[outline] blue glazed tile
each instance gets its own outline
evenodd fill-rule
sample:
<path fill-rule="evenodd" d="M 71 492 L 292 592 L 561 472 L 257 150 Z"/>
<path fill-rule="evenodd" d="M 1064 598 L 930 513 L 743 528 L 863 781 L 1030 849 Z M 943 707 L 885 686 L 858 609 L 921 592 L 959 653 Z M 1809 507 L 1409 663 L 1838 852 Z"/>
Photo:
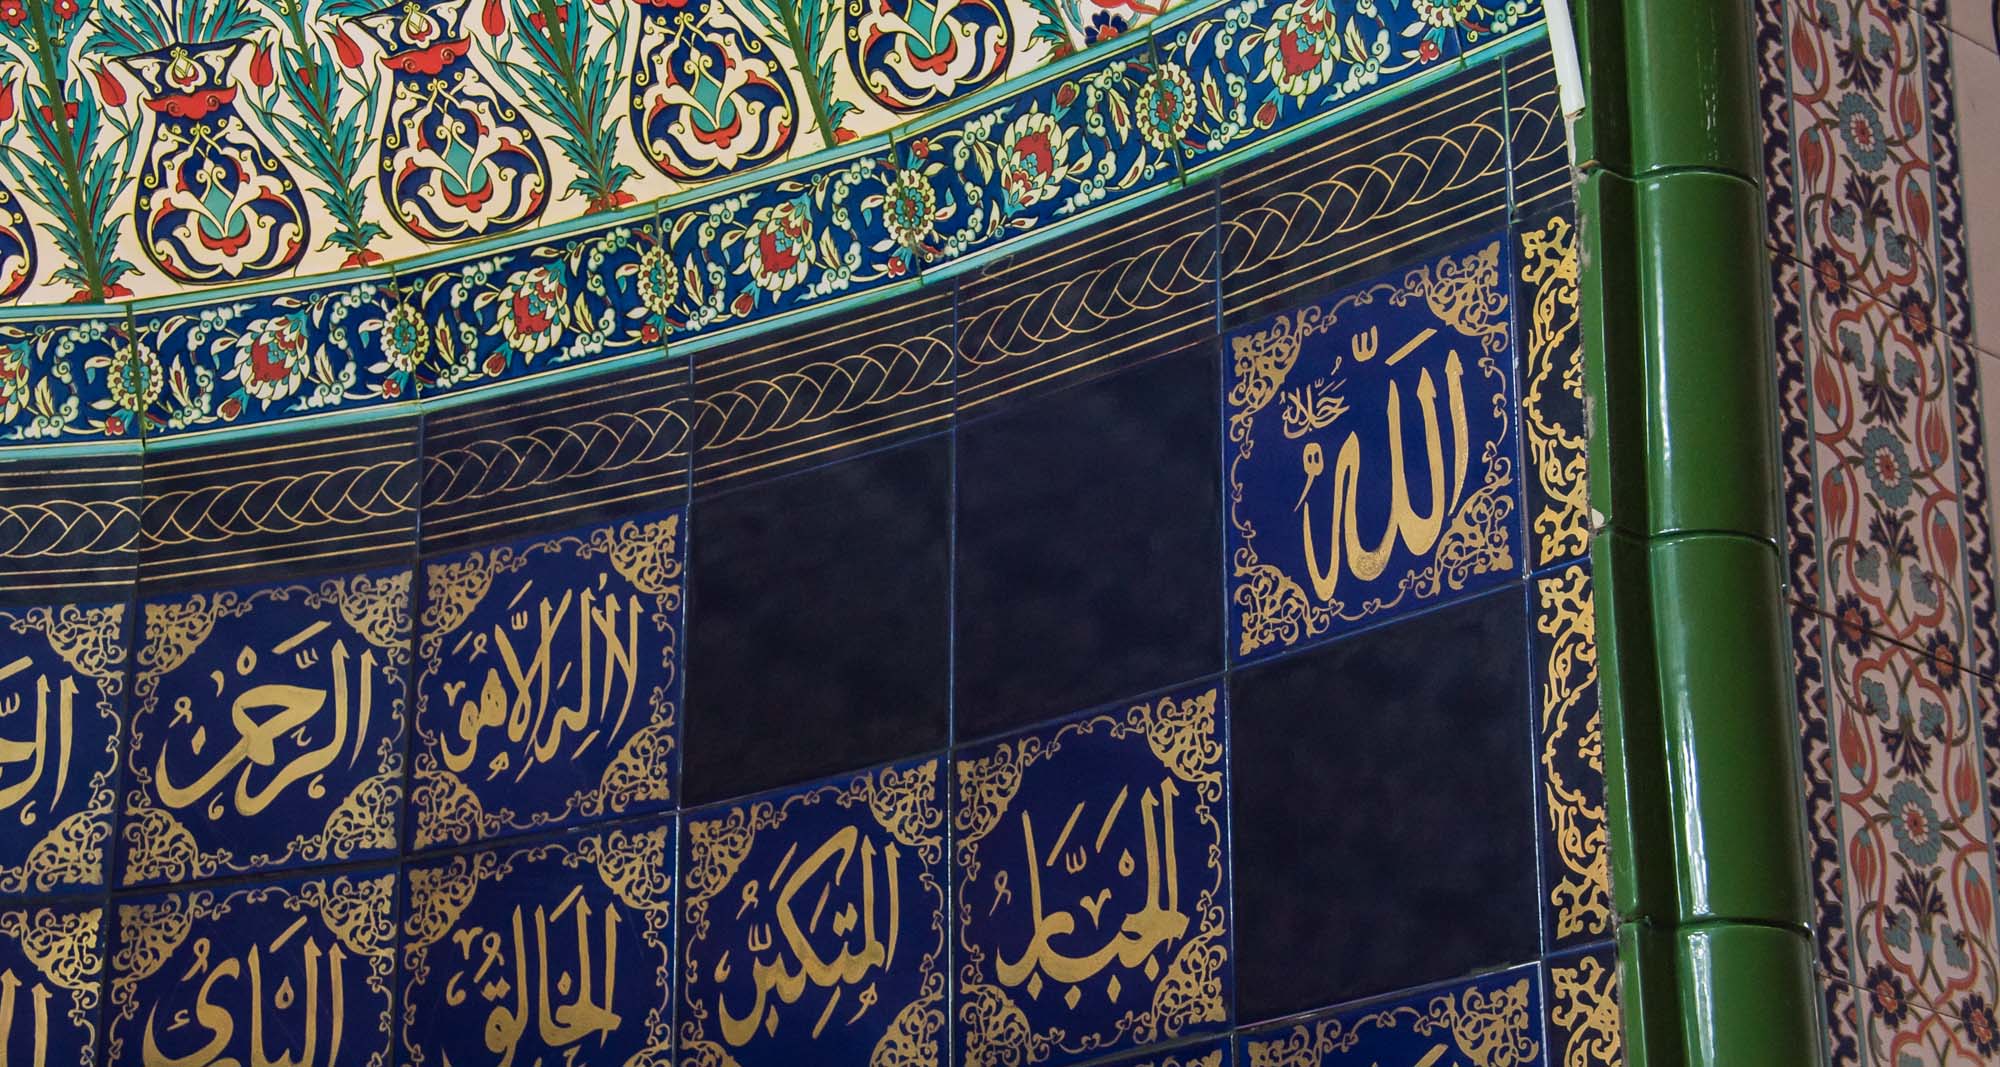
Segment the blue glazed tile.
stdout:
<path fill-rule="evenodd" d="M 1239 331 L 1227 338 L 1226 402 L 1232 650 L 1239 661 L 1250 660 L 1492 587 L 1521 571 L 1520 482 L 1515 460 L 1511 258 L 1506 237 L 1497 236 L 1348 289 L 1338 295 Z"/>
<path fill-rule="evenodd" d="M 1619 1001 L 1618 962 L 1616 945 L 1606 943 L 1544 961 L 1544 977 L 1548 1014 L 1547 1030 L 1548 1062 L 1569 1067 L 1623 1067 L 1623 1019 Z"/>
<path fill-rule="evenodd" d="M 104 956 L 103 907 L 65 905 L 0 907 L 0 1032 L 0 1058 L 11 1064 L 93 1066 L 96 1062 Z"/>
<path fill-rule="evenodd" d="M 1521 408 L 1528 567 L 1537 571 L 1587 557 L 1589 534 L 1584 369 L 1579 297 L 1580 262 L 1574 211 L 1564 208 L 1519 224 L 1514 235 L 1517 351 L 1521 366 Z"/>
<path fill-rule="evenodd" d="M 381 401 L 411 400 L 436 374 L 433 356 L 438 344 L 436 327 L 425 319 L 416 295 L 400 278 L 380 281 L 368 280 L 313 291 L 307 294 L 306 320 L 308 332 L 332 354 L 335 362 L 353 366 L 363 373 Z"/>
<path fill-rule="evenodd" d="M 960 953 L 956 1045 L 967 1067 L 1023 1062 L 1058 1064 L 1220 1029 L 1229 1024 L 1232 977 L 1223 711 L 1217 689 L 1205 688 L 1151 698 L 957 753 L 954 847 Z"/>
<path fill-rule="evenodd" d="M 1546 41 L 1507 56 L 1506 62 L 1512 193 L 1516 212 L 1524 214 L 1553 207 L 1572 196 L 1567 124 L 1561 111 L 1553 57 Z"/>
<path fill-rule="evenodd" d="M 1613 935 L 1601 717 L 1597 681 L 1597 646 L 1589 564 L 1575 564 L 1534 579 L 1535 633 L 1533 645 L 1537 701 L 1536 717 L 1543 834 L 1541 853 L 1545 943 L 1549 951 L 1604 939 Z"/>
<path fill-rule="evenodd" d="M 441 1067 L 452 1064 L 670 1064 L 674 975 L 673 822 L 660 818 L 520 847 L 502 847 L 413 864 L 407 869 L 402 949 L 401 1062 L 411 1067 Z"/>
<path fill-rule="evenodd" d="M 136 439 L 108 448 L 0 448 L 0 602 L 32 603 L 63 599 L 120 599 L 129 595 L 139 565 L 142 449 Z"/>
<path fill-rule="evenodd" d="M 1399 995 L 1363 1006 L 1240 1036 L 1243 1061 L 1262 1067 L 1376 1067 L 1391 1064 L 1508 1064 L 1514 1067 L 1541 1067 L 1554 1063 L 1542 1040 L 1542 996 L 1535 965 L 1529 965 L 1419 992 Z"/>
<path fill-rule="evenodd" d="M 147 600 L 143 603 L 122 822 L 122 884 L 127 886 L 362 859 L 394 852 L 402 795 L 406 687 L 410 674 L 410 573 L 406 570 L 208 591 Z"/>
<path fill-rule="evenodd" d="M 763 1067 L 808 1063 L 828 1067 L 891 1063 L 938 1067 L 945 1062 L 947 955 L 939 760 L 888 767 L 685 817 L 682 870 L 680 1054 L 683 1062 Z"/>
<path fill-rule="evenodd" d="M 1463 5 L 1458 30 L 1464 41 L 1468 57 L 1493 48 L 1510 46 L 1547 20 L 1543 0 L 1475 0 L 1470 4 Z"/>
<path fill-rule="evenodd" d="M 162 387 L 158 361 L 131 345 L 123 318 L 60 315 L 46 320 L 12 320 L 0 322 L 0 454 L 16 446 L 125 438 L 136 440 L 140 435 L 140 413 Z"/>
<path fill-rule="evenodd" d="M 396 934 L 396 873 L 386 866 L 312 878 L 225 885 L 122 899 L 116 906 L 114 948 L 110 962 L 106 1054 L 107 1067 L 181 1062 L 210 1063 L 381 1064 L 390 1058 Z"/>
<path fill-rule="evenodd" d="M 423 564 L 424 598 L 418 629 L 419 676 L 411 801 L 411 844 L 420 849 L 650 811 L 666 806 L 677 795 L 679 640 L 684 550 L 683 514 L 673 511 L 446 556 Z"/>
<path fill-rule="evenodd" d="M 80 891 L 105 885 L 130 635 L 127 604 L 119 602 L 0 608 L 0 730 L 0 821 L 9 829 L 0 835 L 0 895 L 18 896 Z"/>
<path fill-rule="evenodd" d="M 1102 1067 L 1230 1067 L 1233 1061 L 1231 1041 L 1226 1037 L 1177 1046 L 1169 1050 L 1149 1052 L 1111 1061 Z"/>

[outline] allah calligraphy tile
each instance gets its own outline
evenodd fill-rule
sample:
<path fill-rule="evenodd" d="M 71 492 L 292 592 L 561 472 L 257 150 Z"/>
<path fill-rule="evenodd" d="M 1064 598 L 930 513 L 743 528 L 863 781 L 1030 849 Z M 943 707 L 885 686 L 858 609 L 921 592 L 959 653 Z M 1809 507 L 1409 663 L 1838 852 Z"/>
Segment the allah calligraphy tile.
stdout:
<path fill-rule="evenodd" d="M 298 1067 L 385 1067 L 391 1056 L 396 931 L 394 870 L 380 867 L 321 877 L 229 885 L 122 899 L 115 907 L 116 928 L 110 965 L 106 1063 L 112 1067 L 170 1064 L 289 1064 Z"/>
<path fill-rule="evenodd" d="M 143 602 L 123 813 L 123 886 L 360 859 L 395 851 L 402 796 L 402 741 L 410 660 L 410 574 L 396 571 L 189 594 Z"/>
<path fill-rule="evenodd" d="M 412 1067 L 576 1063 L 668 1066 L 672 1034 L 674 829 L 668 818 L 515 848 L 499 847 L 411 865 L 408 871 L 403 948 L 402 1062 Z"/>
<path fill-rule="evenodd" d="M 127 604 L 67 604 L 31 607 L 0 607 L 0 894 L 33 895 L 80 890 L 105 885 L 128 649 Z"/>
<path fill-rule="evenodd" d="M 682 867 L 682 983 L 678 1047 L 682 1067 L 776 1067 L 793 1064 L 937 1067 L 945 1062 L 947 956 L 939 761 L 900 764 L 691 816 L 685 820 Z"/>
<path fill-rule="evenodd" d="M 1622 1067 L 1624 1060 L 1616 946 L 1603 944 L 1566 956 L 1550 958 L 1543 965 L 1548 1014 L 1548 1062 L 1561 1067 Z"/>
<path fill-rule="evenodd" d="M 1521 318 L 1523 464 L 1526 469 L 1526 520 L 1530 569 L 1537 570 L 1587 556 L 1589 531 L 1583 347 L 1579 327 L 1579 259 L 1573 211 L 1566 209 L 1526 223 L 1516 233 L 1517 305 Z"/>
<path fill-rule="evenodd" d="M 1542 1043 L 1542 999 L 1536 965 L 1531 964 L 1423 992 L 1401 995 L 1366 1006 L 1244 1035 L 1240 1040 L 1245 1067 L 1424 1067 L 1447 1064 L 1509 1064 L 1518 1067 L 1547 1067 L 1550 1063 Z"/>
<path fill-rule="evenodd" d="M 1543 843 L 1541 851 L 1545 942 L 1552 950 L 1612 936 L 1608 825 L 1606 819 L 1603 736 L 1597 681 L 1597 646 L 1591 573 L 1587 565 L 1573 565 L 1534 579 L 1535 617 L 1534 652 Z"/>
<path fill-rule="evenodd" d="M 0 1062 L 35 1067 L 91 1066 L 95 1064 L 103 960 L 103 908 L 95 906 L 57 905 L 0 908 Z"/>
<path fill-rule="evenodd" d="M 424 563 L 425 592 L 417 643 L 420 662 L 411 802 L 411 845 L 423 849 L 658 809 L 674 799 L 678 764 L 678 688 L 684 538 L 681 513 L 669 512 L 455 555 Z"/>
<path fill-rule="evenodd" d="M 1063 1063 L 1218 1029 L 1230 1020 L 1231 984 L 1222 708 L 1215 688 L 1152 698 L 964 752 L 956 759 L 957 802 L 954 808 L 955 890 L 960 947 L 957 1046 L 967 1067 L 1023 1063 Z"/>
<path fill-rule="evenodd" d="M 1504 582 L 1518 567 L 1520 491 L 1514 460 L 1510 256 L 1497 238 L 1409 267 L 1228 337 L 1227 459 L 1233 648 L 1239 660 L 1255 658 Z"/>

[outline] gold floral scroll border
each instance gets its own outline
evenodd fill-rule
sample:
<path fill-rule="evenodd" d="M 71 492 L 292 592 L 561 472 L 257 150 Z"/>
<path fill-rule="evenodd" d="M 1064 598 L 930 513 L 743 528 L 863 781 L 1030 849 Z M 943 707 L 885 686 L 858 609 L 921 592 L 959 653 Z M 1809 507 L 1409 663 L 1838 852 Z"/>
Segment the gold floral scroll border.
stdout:
<path fill-rule="evenodd" d="M 502 847 L 451 857 L 433 866 L 412 866 L 408 870 L 410 908 L 404 922 L 403 966 L 406 988 L 428 981 L 430 948 L 446 938 L 474 899 L 481 884 L 507 878 L 521 862 L 539 863 L 553 856 L 567 869 L 592 871 L 637 920 L 642 939 L 659 956 L 653 977 L 661 999 L 648 1007 L 643 1024 L 647 1033 L 645 1047 L 626 1062 L 625 1067 L 671 1067 L 673 972 L 673 823 L 666 820 L 647 829 L 616 828 L 545 844 L 509 849 Z M 410 1034 L 418 1021 L 418 1001 L 405 997 L 402 1014 L 408 1065 L 423 1067 L 427 1055 Z"/>
<path fill-rule="evenodd" d="M 28 638 L 39 633 L 54 653 L 75 672 L 95 682 L 97 715 L 111 723 L 101 761 L 83 786 L 89 798 L 83 807 L 56 821 L 29 849 L 20 866 L 0 866 L 0 893 L 22 895 L 48 892 L 61 886 L 103 886 L 115 793 L 113 785 L 121 740 L 120 711 L 126 661 L 125 604 L 96 607 L 69 605 L 30 608 L 17 613 L 0 609 L 0 628 Z M 32 832 L 33 815 L 15 817 L 23 832 Z"/>
<path fill-rule="evenodd" d="M 683 949 L 683 1009 L 679 1037 L 682 1067 L 739 1067 L 737 1061 L 705 1032 L 709 1009 L 692 995 L 700 973 L 694 950 L 709 934 L 708 903 L 729 884 L 752 850 L 757 834 L 782 826 L 793 809 L 829 802 L 844 808 L 866 807 L 882 830 L 915 853 L 924 866 L 919 881 L 933 900 L 931 929 L 936 939 L 919 964 L 919 995 L 898 1012 L 870 1054 L 869 1067 L 936 1067 L 944 1062 L 939 1041 L 945 1031 L 945 975 L 942 969 L 947 947 L 945 894 L 938 874 L 943 858 L 943 812 L 938 800 L 938 761 L 929 760 L 904 769 L 893 767 L 784 797 L 781 802 L 759 801 L 731 808 L 717 817 L 690 821 L 682 885 L 682 905 L 689 933 Z"/>
<path fill-rule="evenodd" d="M 1581 412 L 1585 389 L 1582 345 L 1576 336 L 1579 319 L 1579 258 L 1574 227 L 1567 218 L 1556 216 L 1539 229 L 1522 233 L 1520 279 L 1532 288 L 1527 334 L 1526 371 L 1522 401 L 1527 456 L 1545 500 L 1531 517 L 1536 568 L 1585 553 L 1588 544 L 1587 457 L 1584 427 L 1566 425 L 1546 407 L 1547 399 L 1558 391 Z"/>
<path fill-rule="evenodd" d="M 1326 1057 L 1351 1054 L 1374 1034 L 1406 1030 L 1420 1037 L 1449 1039 L 1467 1067 L 1528 1067 L 1539 1062 L 1541 1047 L 1536 1038 L 1541 1026 L 1530 1014 L 1532 978 L 1522 977 L 1509 984 L 1488 990 L 1476 985 L 1434 995 L 1424 1005 L 1402 1004 L 1348 1018 L 1333 1017 L 1295 1025 L 1288 1030 L 1244 1042 L 1249 1067 L 1322 1067 Z"/>
<path fill-rule="evenodd" d="M 111 961 L 110 1002 L 115 1012 L 109 1024 L 107 1063 L 128 1063 L 125 1053 L 126 1028 L 142 1014 L 137 987 L 167 964 L 192 933 L 196 923 L 223 920 L 239 907 L 259 906 L 274 900 L 290 912 L 314 914 L 350 955 L 368 960 L 367 990 L 381 999 L 377 1022 L 381 1045 L 355 1067 L 387 1067 L 391 1054 L 396 932 L 394 919 L 396 874 L 386 871 L 379 874 L 341 875 L 294 883 L 272 883 L 228 890 L 201 890 L 171 893 L 155 899 L 117 905 L 119 938 Z"/>
<path fill-rule="evenodd" d="M 131 753 L 142 749 L 143 726 L 157 710 L 159 680 L 185 662 L 209 637 L 218 621 L 243 617 L 261 601 L 284 604 L 296 596 L 309 608 L 334 607 L 347 626 L 382 653 L 379 664 L 390 695 L 388 714 L 397 729 L 377 745 L 377 773 L 359 783 L 338 803 L 319 830 L 294 836 L 280 853 L 256 853 L 239 860 L 228 848 L 204 852 L 186 825 L 171 812 L 150 802 L 153 770 L 128 761 L 123 836 L 128 848 L 123 883 L 128 886 L 151 881 L 179 882 L 214 876 L 221 872 L 255 872 L 297 860 L 332 863 L 371 852 L 394 851 L 402 790 L 403 765 L 399 742 L 407 711 L 402 674 L 410 659 L 406 635 L 410 596 L 409 571 L 377 576 L 361 575 L 323 579 L 315 586 L 297 584 L 260 589 L 245 597 L 231 591 L 194 594 L 182 602 L 145 605 L 145 643 L 138 648 L 135 694 L 138 701 L 131 728 Z"/>
<path fill-rule="evenodd" d="M 95 1054 L 101 971 L 103 960 L 102 932 L 103 909 L 96 907 L 73 910 L 45 907 L 25 907 L 0 911 L 0 936 L 12 939 L 45 982 L 69 993 L 66 1017 L 83 1035 L 83 1067 L 89 1067 Z"/>
<path fill-rule="evenodd" d="M 1110 1049 L 1128 1039 L 1137 1046 L 1178 1037 L 1200 1024 L 1227 1022 L 1221 972 L 1227 961 L 1224 879 L 1225 844 L 1218 812 L 1223 803 L 1223 748 L 1218 736 L 1217 690 L 1190 697 L 1168 696 L 1129 707 L 1122 716 L 1105 713 L 1063 725 L 1047 735 L 1030 735 L 1003 744 L 983 759 L 957 761 L 958 804 L 954 818 L 960 950 L 958 1018 L 965 1027 L 964 1067 L 1005 1067 L 1047 1061 L 1057 1050 L 1070 1055 Z M 1197 819 L 1211 834 L 1206 850 L 1210 883 L 1197 895 L 1195 928 L 1154 987 L 1152 1003 L 1144 1012 L 1126 1012 L 1108 1032 L 1073 1035 L 1054 1030 L 1038 1034 L 1007 992 L 987 979 L 985 950 L 966 941 L 974 913 L 964 891 L 981 873 L 980 843 L 1005 816 L 1029 768 L 1060 753 L 1066 739 L 1093 736 L 1101 730 L 1115 740 L 1143 741 L 1165 771 L 1193 787 Z"/>
<path fill-rule="evenodd" d="M 1534 581 L 1537 600 L 1536 629 L 1547 641 L 1547 656 L 1540 681 L 1540 754 L 1548 822 L 1558 866 L 1545 899 L 1554 919 L 1551 937 L 1558 943 L 1583 935 L 1606 936 L 1611 932 L 1611 900 L 1606 813 L 1603 795 L 1603 742 L 1600 704 L 1587 698 L 1598 676 L 1591 577 L 1583 565 L 1575 565 Z"/>
<path fill-rule="evenodd" d="M 660 652 L 667 674 L 646 698 L 650 716 L 611 759 L 596 785 L 570 793 L 558 808 L 534 810 L 524 817 L 510 807 L 486 812 L 474 791 L 435 757 L 443 739 L 426 725 L 427 687 L 419 686 L 415 762 L 412 786 L 413 844 L 415 848 L 466 844 L 512 832 L 530 831 L 578 818 L 616 816 L 643 804 L 670 802 L 676 709 L 671 697 L 678 641 L 675 617 L 682 600 L 682 564 L 677 551 L 680 517 L 677 513 L 652 522 L 628 521 L 592 531 L 588 536 L 564 535 L 533 543 L 517 551 L 505 546 L 426 566 L 426 603 L 420 620 L 418 649 L 426 678 L 443 672 L 445 640 L 470 618 L 498 577 L 520 571 L 533 555 L 570 553 L 579 559 L 606 557 L 619 575 L 653 600 L 652 623 L 668 639 Z"/>
<path fill-rule="evenodd" d="M 1551 1045 L 1561 1048 L 1562 1061 L 1557 1067 L 1621 1067 L 1623 1062 L 1621 1009 L 1619 1005 L 1617 973 L 1613 950 L 1605 949 L 1601 955 L 1585 954 L 1563 962 L 1552 962 L 1549 968 Z"/>
<path fill-rule="evenodd" d="M 1505 489 L 1513 484 L 1513 461 L 1501 445 L 1511 416 L 1507 370 L 1498 359 L 1508 346 L 1508 297 L 1499 268 L 1501 245 L 1497 242 L 1463 257 L 1443 256 L 1434 265 L 1410 269 L 1401 284 L 1379 283 L 1342 297 L 1330 307 L 1315 305 L 1277 316 L 1268 328 L 1231 338 L 1232 382 L 1228 395 L 1228 435 L 1235 448 L 1229 467 L 1230 524 L 1243 542 L 1232 552 L 1233 601 L 1241 610 L 1240 654 L 1249 654 L 1275 642 L 1288 646 L 1327 632 L 1336 621 L 1355 622 L 1399 605 L 1407 596 L 1425 600 L 1461 587 L 1470 577 L 1514 566 L 1506 521 L 1515 507 Z M 1291 575 L 1258 557 L 1255 527 L 1240 511 L 1246 493 L 1238 469 L 1254 453 L 1254 418 L 1279 395 L 1307 340 L 1336 327 L 1343 309 L 1367 307 L 1379 299 L 1397 308 L 1419 300 L 1435 317 L 1480 347 L 1479 370 L 1495 384 L 1491 408 L 1501 424 L 1500 441 L 1490 442 L 1481 455 L 1485 468 L 1482 485 L 1463 502 L 1425 564 L 1411 568 L 1399 579 L 1393 597 L 1372 596 L 1354 605 L 1338 600 L 1315 602 Z"/>

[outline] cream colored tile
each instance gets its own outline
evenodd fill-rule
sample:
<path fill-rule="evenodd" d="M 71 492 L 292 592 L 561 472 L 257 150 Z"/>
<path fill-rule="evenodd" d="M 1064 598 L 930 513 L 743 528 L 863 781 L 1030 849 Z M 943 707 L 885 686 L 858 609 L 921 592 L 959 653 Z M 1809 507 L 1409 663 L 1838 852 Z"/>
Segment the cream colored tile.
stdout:
<path fill-rule="evenodd" d="M 1947 0 L 1950 26 L 1955 32 L 1990 51 L 2000 49 L 2000 44 L 1996 44 L 1996 38 L 2000 38 L 2000 3 L 1995 0 Z"/>
<path fill-rule="evenodd" d="M 2000 353 L 2000 56 L 1960 38 L 1954 42 L 1954 71 L 1958 101 L 1960 161 L 1966 219 L 1971 298 L 1976 344 L 1990 353 Z"/>

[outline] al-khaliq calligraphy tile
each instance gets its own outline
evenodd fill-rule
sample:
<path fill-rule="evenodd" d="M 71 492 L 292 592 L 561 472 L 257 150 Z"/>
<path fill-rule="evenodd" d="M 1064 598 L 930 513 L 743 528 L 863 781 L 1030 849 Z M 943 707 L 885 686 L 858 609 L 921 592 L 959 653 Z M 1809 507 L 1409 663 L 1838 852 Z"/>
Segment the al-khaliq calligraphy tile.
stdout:
<path fill-rule="evenodd" d="M 1231 966 L 1222 704 L 1213 687 L 1148 698 L 957 754 L 954 835 L 959 974 L 956 1045 L 966 1067 L 1028 1062 L 1057 1064 L 1223 1028 L 1231 1020 Z"/>
<path fill-rule="evenodd" d="M 401 1061 L 413 1067 L 490 1063 L 511 1064 L 598 1063 L 668 1066 L 672 1039 L 674 828 L 668 817 L 517 847 L 505 846 L 414 864 L 407 869 L 402 958 Z"/>
<path fill-rule="evenodd" d="M 1239 1036 L 1243 1059 L 1250 1067 L 1373 1067 L 1380 1064 L 1503 1063 L 1524 1067 L 1542 1067 L 1550 1062 L 1542 1037 L 1542 998 L 1537 965 L 1531 964 L 1424 991 L 1397 995 L 1371 1004 Z"/>
<path fill-rule="evenodd" d="M 92 1067 L 96 1062 L 103 960 L 103 907 L 59 904 L 0 907 L 0 1057 L 11 1063 L 39 1067 L 56 1064 Z"/>

